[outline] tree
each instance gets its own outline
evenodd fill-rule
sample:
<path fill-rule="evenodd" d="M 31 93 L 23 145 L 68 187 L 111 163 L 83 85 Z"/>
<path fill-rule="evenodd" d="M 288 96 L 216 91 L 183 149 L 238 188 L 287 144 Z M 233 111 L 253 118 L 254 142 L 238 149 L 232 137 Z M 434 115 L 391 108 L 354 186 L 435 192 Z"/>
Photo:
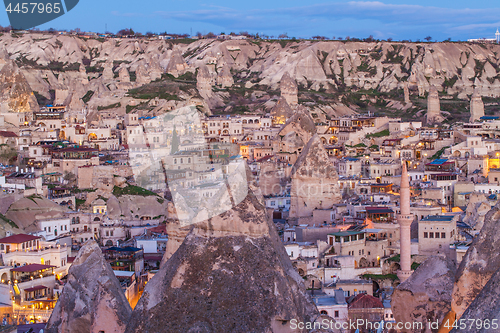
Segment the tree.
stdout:
<path fill-rule="evenodd" d="M 281 34 L 277 37 L 280 39 L 284 39 L 288 38 L 288 37 L 287 33 L 282 33 L 284 34 Z"/>
<path fill-rule="evenodd" d="M 429 41 L 432 40 L 432 37 L 430 36 L 428 36 L 424 38 L 427 42 L 431 42 Z"/>
<path fill-rule="evenodd" d="M 129 29 L 125 28 L 127 29 L 123 29 L 119 31 L 118 31 L 117 35 L 120 36 L 130 36 L 135 34 L 135 33 L 132 28 Z"/>
<path fill-rule="evenodd" d="M 216 36 L 213 32 L 209 32 L 205 37 L 211 39 L 211 38 L 215 38 Z"/>
<path fill-rule="evenodd" d="M 76 176 L 71 172 L 65 171 L 64 174 L 63 179 L 70 185 L 72 185 L 76 180 Z"/>
<path fill-rule="evenodd" d="M 196 35 L 199 39 L 203 38 L 203 36 L 201 32 L 197 32 Z"/>
<path fill-rule="evenodd" d="M 371 35 L 369 37 L 364 40 L 367 42 L 373 42 L 374 41 L 374 37 L 375 36 Z"/>

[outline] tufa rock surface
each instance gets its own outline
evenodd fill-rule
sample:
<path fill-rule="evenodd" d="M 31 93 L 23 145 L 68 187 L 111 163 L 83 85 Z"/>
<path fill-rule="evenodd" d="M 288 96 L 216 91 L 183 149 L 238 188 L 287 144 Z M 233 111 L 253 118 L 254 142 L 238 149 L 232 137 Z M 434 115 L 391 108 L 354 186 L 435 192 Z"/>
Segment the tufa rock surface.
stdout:
<path fill-rule="evenodd" d="M 475 333 L 498 332 L 498 327 L 494 330 L 494 323 L 500 322 L 500 269 L 497 270 L 474 300 L 462 315 L 461 320 L 466 323 L 466 330 L 454 328 L 451 332 L 453 333 L 462 332 Z M 461 325 L 459 321 L 457 325 Z M 482 321 L 480 323 L 478 319 Z"/>
<path fill-rule="evenodd" d="M 47 324 L 45 331 L 51 333 L 59 332 L 78 333 L 91 333 L 108 332 L 119 333 L 124 331 L 132 310 L 123 292 L 120 284 L 113 272 L 110 265 L 106 262 L 98 245 L 94 240 L 88 240 L 80 250 L 69 270 L 67 282 Z"/>
<path fill-rule="evenodd" d="M 286 100 L 289 105 L 297 105 L 298 103 L 298 88 L 297 84 L 293 78 L 292 78 L 288 72 L 285 72 L 281 78 L 280 85 L 281 96 Z"/>
<path fill-rule="evenodd" d="M 483 227 L 467 251 L 457 271 L 453 292 L 452 301 L 452 309 L 459 318 L 481 291 L 495 272 L 500 268 L 500 257 L 497 250 L 500 246 L 500 235 L 498 232 L 500 225 L 500 202 L 486 214 Z"/>
<path fill-rule="evenodd" d="M 418 322 L 422 322 L 422 329 L 409 330 L 406 332 L 413 332 L 417 333 L 432 332 L 429 327 L 429 323 L 437 321 L 441 323 L 444 317 L 451 308 L 451 296 L 456 268 L 454 264 L 451 260 L 445 258 L 432 256 L 422 263 L 409 278 L 395 289 L 392 297 L 391 306 L 396 322 L 409 322 L 413 323 Z"/>
<path fill-rule="evenodd" d="M 484 104 L 481 96 L 477 90 L 478 89 L 476 89 L 471 97 L 470 106 L 470 110 L 471 114 L 470 118 L 470 122 L 474 122 L 484 116 Z"/>
<path fill-rule="evenodd" d="M 0 112 L 28 112 L 37 111 L 39 107 L 35 97 L 29 84 L 25 77 L 16 64 L 12 61 L 8 60 L 0 71 Z"/>
<path fill-rule="evenodd" d="M 250 190 L 248 195 L 241 203 L 224 213 L 194 225 L 192 229 L 180 247 L 146 286 L 142 297 L 134 310 L 126 332 L 263 332 L 294 332 L 290 327 L 290 320 L 296 318 L 301 321 L 313 321 L 319 313 L 306 294 L 302 280 L 293 268 L 264 206 Z"/>
<path fill-rule="evenodd" d="M 293 167 L 291 178 L 292 185 L 291 192 L 291 203 L 289 217 L 296 218 L 312 217 L 313 210 L 318 209 L 331 209 L 333 204 L 341 202 L 341 192 L 338 185 L 338 175 L 335 167 L 329 158 L 319 136 L 316 133 L 309 141 L 302 151 L 299 157 Z M 302 223 L 307 223 L 307 221 L 303 221 Z"/>
<path fill-rule="evenodd" d="M 166 69 L 166 72 L 176 77 L 185 73 L 185 72 L 188 67 L 188 65 L 183 58 L 180 49 L 174 49 L 172 52 L 171 57 Z"/>
<path fill-rule="evenodd" d="M 293 112 L 291 108 L 284 97 L 281 97 L 272 109 L 270 113 L 274 125 L 276 125 L 285 124 L 287 120 L 291 118 L 293 114 Z"/>
<path fill-rule="evenodd" d="M 437 123 L 443 120 L 442 115 L 441 117 L 440 104 L 439 95 L 437 90 L 435 86 L 431 86 L 429 91 L 427 105 L 427 111 L 426 120 L 428 124 Z"/>

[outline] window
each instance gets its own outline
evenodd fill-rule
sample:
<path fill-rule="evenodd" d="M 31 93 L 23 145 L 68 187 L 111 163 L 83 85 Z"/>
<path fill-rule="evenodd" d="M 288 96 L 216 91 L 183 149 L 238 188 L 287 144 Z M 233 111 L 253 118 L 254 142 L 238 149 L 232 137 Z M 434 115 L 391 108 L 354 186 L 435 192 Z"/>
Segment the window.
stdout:
<path fill-rule="evenodd" d="M 444 238 L 442 239 L 446 238 L 446 236 L 445 232 L 442 232 L 441 234 L 441 238 Z"/>
<path fill-rule="evenodd" d="M 439 235 L 440 237 L 440 233 L 438 232 L 435 233 L 435 238 L 440 238 Z"/>
<path fill-rule="evenodd" d="M 334 313 L 334 317 L 337 318 L 339 317 L 339 312 L 337 309 Z"/>
<path fill-rule="evenodd" d="M 434 233 L 432 232 L 429 233 L 429 238 L 434 238 Z"/>
<path fill-rule="evenodd" d="M 428 232 L 424 232 L 424 236 L 422 237 L 427 238 L 428 238 Z"/>

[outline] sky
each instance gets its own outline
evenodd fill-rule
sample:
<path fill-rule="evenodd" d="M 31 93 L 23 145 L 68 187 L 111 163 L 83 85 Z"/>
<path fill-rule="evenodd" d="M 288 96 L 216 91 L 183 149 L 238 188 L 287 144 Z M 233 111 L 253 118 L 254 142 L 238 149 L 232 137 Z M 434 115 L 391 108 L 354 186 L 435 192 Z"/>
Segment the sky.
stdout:
<path fill-rule="evenodd" d="M 457 40 L 466 40 L 470 38 L 494 38 L 496 29 L 500 27 L 500 3 L 496 1 L 445 0 L 435 1 L 427 0 L 411 1 L 407 0 L 377 1 L 340 1 L 256 0 L 252 1 L 228 0 L 209 1 L 203 0 L 144 0 L 140 1 L 126 0 L 80 0 L 77 6 L 64 15 L 37 28 L 43 29 L 55 28 L 61 30 L 69 30 L 79 28 L 83 31 L 103 32 L 107 30 L 115 33 L 123 28 L 129 28 L 142 33 L 151 32 L 184 33 L 191 34 L 213 32 L 217 34 L 244 31 L 276 37 L 285 33 L 290 37 L 307 38 L 318 35 L 330 38 L 347 37 L 365 38 L 371 35 L 378 39 L 411 40 L 423 40 L 428 36 L 437 41 L 448 39 Z M 5 11 L 0 12 L 0 25 L 5 26 L 10 25 Z"/>

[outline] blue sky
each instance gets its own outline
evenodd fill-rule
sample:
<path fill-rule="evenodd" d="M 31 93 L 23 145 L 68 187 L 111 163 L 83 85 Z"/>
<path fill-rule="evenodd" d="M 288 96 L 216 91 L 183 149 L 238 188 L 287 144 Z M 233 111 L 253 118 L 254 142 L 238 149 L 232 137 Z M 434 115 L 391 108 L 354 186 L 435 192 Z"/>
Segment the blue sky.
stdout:
<path fill-rule="evenodd" d="M 422 0 L 416 2 L 395 0 L 391 1 L 309 1 L 287 0 L 267 1 L 263 0 L 243 1 L 169 0 L 165 1 L 153 0 L 134 1 L 130 0 L 80 0 L 79 4 L 71 11 L 65 15 L 38 28 L 45 29 L 52 28 L 69 30 L 77 27 L 85 31 L 104 31 L 106 26 L 112 33 L 124 28 L 130 28 L 143 33 L 149 32 L 188 33 L 202 32 L 227 33 L 245 31 L 277 36 L 285 32 L 291 37 L 308 37 L 319 35 L 330 37 L 353 37 L 364 38 L 370 35 L 382 39 L 392 38 L 396 40 L 410 39 L 415 41 L 430 36 L 435 40 L 443 40 L 449 38 L 456 40 L 463 40 L 482 37 L 493 38 L 496 30 L 500 25 L 500 3 L 493 1 L 442 0 L 438 1 Z M 0 16 L 0 25 L 8 26 L 8 18 L 3 10 Z"/>

